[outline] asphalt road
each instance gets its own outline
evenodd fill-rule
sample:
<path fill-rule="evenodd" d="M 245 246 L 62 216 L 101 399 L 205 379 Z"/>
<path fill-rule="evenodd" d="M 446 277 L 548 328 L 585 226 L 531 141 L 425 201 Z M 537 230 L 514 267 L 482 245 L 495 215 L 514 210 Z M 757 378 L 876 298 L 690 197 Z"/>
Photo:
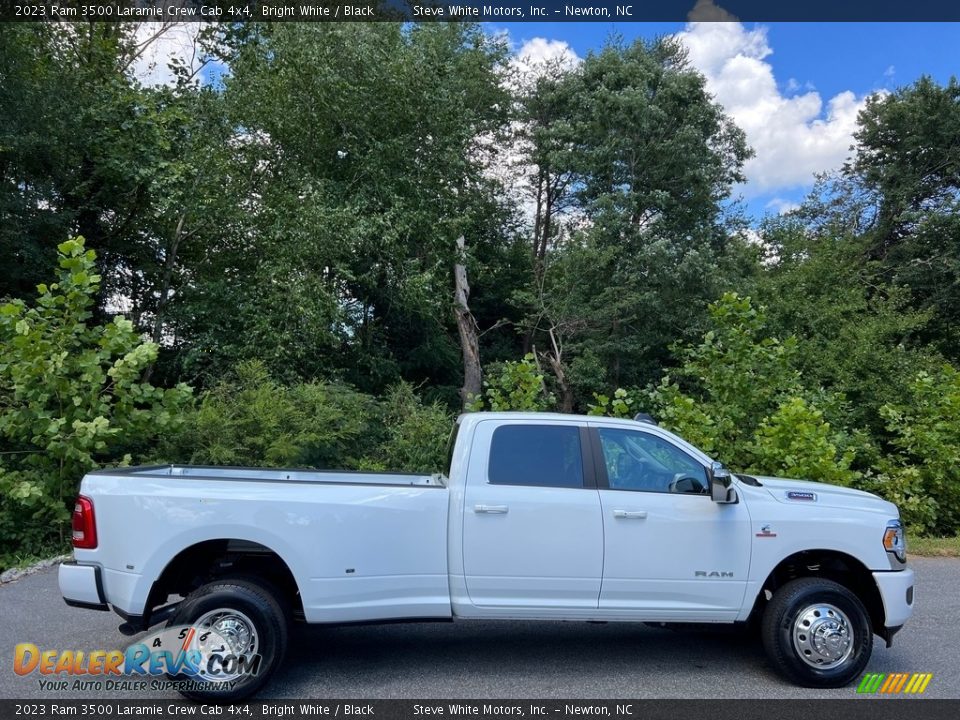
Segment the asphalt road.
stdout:
<path fill-rule="evenodd" d="M 725 631 L 671 631 L 630 624 L 613 624 L 466 621 L 454 623 L 424 623 L 332 628 L 298 626 L 292 634 L 289 658 L 260 697 L 387 699 L 473 698 L 478 699 L 535 698 L 772 698 L 853 697 L 856 688 L 818 691 L 794 687 L 772 672 L 759 643 Z M 14 645 L 32 641 L 43 649 L 122 649 L 131 641 L 117 632 L 118 617 L 111 613 L 72 609 L 62 602 L 53 568 L 0 587 L 0 698 L 95 698 L 97 693 L 40 691 L 37 676 L 18 677 L 12 670 Z M 889 650 L 876 638 L 868 672 L 933 672 L 925 697 L 960 698 L 960 559 L 915 558 L 911 562 L 918 576 L 916 612 Z M 142 693 L 105 692 L 100 698 L 142 698 Z"/>

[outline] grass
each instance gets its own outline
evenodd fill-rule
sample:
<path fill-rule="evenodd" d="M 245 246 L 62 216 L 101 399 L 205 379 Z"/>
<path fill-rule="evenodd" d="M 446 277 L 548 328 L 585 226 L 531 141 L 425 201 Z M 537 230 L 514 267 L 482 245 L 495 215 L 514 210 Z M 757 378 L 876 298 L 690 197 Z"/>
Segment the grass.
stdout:
<path fill-rule="evenodd" d="M 907 545 L 909 554 L 921 556 L 948 557 L 960 557 L 960 536 L 940 538 L 908 537 Z"/>
<path fill-rule="evenodd" d="M 44 545 L 38 549 L 16 552 L 5 555 L 0 555 L 0 572 L 10 569 L 24 569 L 34 564 L 47 559 L 69 553 L 72 549 L 69 543 L 62 543 L 53 542 Z"/>

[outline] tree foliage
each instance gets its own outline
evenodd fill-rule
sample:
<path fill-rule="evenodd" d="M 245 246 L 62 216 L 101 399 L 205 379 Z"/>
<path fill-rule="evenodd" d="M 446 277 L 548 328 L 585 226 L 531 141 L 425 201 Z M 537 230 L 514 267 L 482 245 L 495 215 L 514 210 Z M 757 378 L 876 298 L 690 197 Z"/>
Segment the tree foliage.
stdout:
<path fill-rule="evenodd" d="M 453 421 L 449 412 L 438 403 L 425 405 L 408 384 L 393 385 L 382 399 L 360 392 L 345 384 L 316 381 L 284 384 L 272 377 L 260 361 L 245 361 L 205 393 L 194 412 L 186 413 L 183 427 L 160 444 L 155 461 L 263 467 L 271 466 L 389 470 L 433 473 L 443 470 L 445 443 Z"/>
<path fill-rule="evenodd" d="M 881 472 L 873 487 L 899 504 L 908 522 L 920 532 L 928 531 L 940 534 L 955 533 L 960 525 L 960 414 L 960 372 L 947 364 L 931 374 L 925 371 L 918 374 L 910 385 L 910 393 L 904 402 L 886 404 L 881 411 L 894 438 L 892 444 L 897 451 L 881 463 Z"/>
<path fill-rule="evenodd" d="M 797 365 L 798 341 L 792 336 L 782 341 L 766 334 L 765 310 L 754 306 L 749 298 L 727 293 L 710 307 L 711 326 L 699 344 L 675 347 L 681 366 L 647 391 L 653 414 L 665 425 L 735 469 L 765 475 L 777 475 L 849 485 L 860 476 L 852 468 L 859 438 L 845 429 L 832 426 L 826 414 L 843 403 L 841 398 L 805 386 Z"/>
<path fill-rule="evenodd" d="M 486 378 L 483 382 L 483 391 L 480 396 L 473 399 L 469 407 L 470 411 L 545 411 L 553 409 L 556 399 L 547 389 L 544 383 L 544 376 L 537 365 L 535 356 L 529 352 L 522 360 L 505 362 L 486 368 Z"/>
<path fill-rule="evenodd" d="M 156 358 L 157 345 L 143 341 L 129 320 L 119 315 L 107 324 L 96 324 L 92 311 L 100 280 L 95 268 L 96 253 L 85 248 L 83 237 L 59 244 L 59 277 L 57 283 L 39 285 L 34 303 L 18 299 L 0 305 L 0 505 L 0 563 L 9 558 L 21 543 L 43 544 L 63 535 L 76 488 L 83 474 L 99 464 L 130 461 L 133 456 L 140 456 L 160 434 L 175 430 L 191 398 L 191 389 L 182 383 L 166 390 L 142 381 L 143 370 Z"/>
<path fill-rule="evenodd" d="M 549 221 L 555 229 L 542 243 L 532 295 L 521 298 L 532 307 L 533 340 L 548 356 L 562 390 L 598 391 L 597 374 L 608 385 L 643 385 L 656 376 L 679 329 L 690 340 L 704 319 L 705 305 L 716 297 L 746 254 L 731 229 L 736 217 L 722 209 L 734 183 L 742 180 L 742 165 L 750 155 L 743 134 L 706 92 L 703 77 L 688 65 L 683 48 L 673 40 L 663 38 L 626 45 L 615 39 L 558 80 L 534 84 L 528 100 L 534 131 L 529 161 L 564 191 L 562 211 L 548 218 L 545 210 L 535 218 L 535 230 Z M 542 336 L 551 332 L 566 335 L 564 357 L 557 357 L 552 340 Z"/>
<path fill-rule="evenodd" d="M 765 305 L 768 323 L 773 332 L 793 334 L 804 348 L 794 357 L 809 386 L 820 386 L 845 395 L 848 425 L 867 428 L 873 434 L 883 437 L 885 425 L 879 409 L 886 403 L 906 398 L 907 388 L 919 368 L 933 369 L 938 363 L 938 352 L 917 342 L 930 319 L 930 311 L 912 308 L 909 289 L 881 281 L 876 263 L 864 258 L 864 240 L 833 221 L 814 232 L 795 216 L 768 221 L 762 230 L 770 266 L 756 280 L 756 296 Z"/>
<path fill-rule="evenodd" d="M 504 40 L 471 23 L 211 24 L 200 33 L 196 57 L 212 73 L 173 63 L 166 84 L 144 85 L 132 70 L 152 42 L 132 24 L 17 23 L 0 27 L 0 405 L 0 555 L 55 540 L 79 476 L 92 465 L 136 459 L 438 471 L 464 370 L 454 309 L 454 260 L 461 260 L 470 285 L 468 333 L 476 335 L 485 378 L 474 408 L 579 411 L 628 417 L 646 410 L 734 468 L 856 485 L 898 501 L 913 529 L 950 533 L 958 530 L 956 368 L 960 362 L 960 159 L 960 85 L 927 78 L 867 100 L 844 168 L 822 178 L 799 210 L 748 226 L 735 195 L 751 150 L 674 39 L 610 40 L 578 63 L 563 59 L 519 73 Z M 35 292 L 58 261 L 62 278 Z M 199 389 L 195 407 L 183 382 Z"/>
<path fill-rule="evenodd" d="M 184 359 L 191 371 L 214 375 L 242 359 L 259 359 L 278 378 L 289 380 L 325 376 L 378 392 L 402 378 L 438 386 L 458 384 L 459 362 L 451 305 L 456 237 L 466 237 L 473 287 L 482 288 L 486 280 L 483 262 L 510 253 L 509 214 L 501 205 L 477 139 L 498 133 L 509 104 L 497 72 L 505 58 L 503 46 L 472 25 L 275 24 L 249 27 L 242 34 L 225 39 L 231 70 L 223 96 L 232 122 L 245 130 L 237 152 L 255 175 L 255 195 L 247 195 L 248 212 L 237 247 L 214 264 L 200 268 L 197 284 L 184 295 Z M 216 353 L 199 351 L 214 345 Z"/>

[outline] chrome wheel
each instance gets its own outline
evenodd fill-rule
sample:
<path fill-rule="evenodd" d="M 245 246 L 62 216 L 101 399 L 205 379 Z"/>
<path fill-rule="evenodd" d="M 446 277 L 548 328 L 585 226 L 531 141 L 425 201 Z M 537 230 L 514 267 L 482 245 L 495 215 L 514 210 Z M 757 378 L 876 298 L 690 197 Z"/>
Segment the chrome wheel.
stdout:
<path fill-rule="evenodd" d="M 807 607 L 799 612 L 793 626 L 792 636 L 794 646 L 800 658 L 810 666 L 820 669 L 830 669 L 841 665 L 853 655 L 855 640 L 852 624 L 846 614 L 835 606 L 827 603 L 818 603 Z"/>
<path fill-rule="evenodd" d="M 257 654 L 260 644 L 256 627 L 251 619 L 240 610 L 223 608 L 207 612 L 192 623 L 195 632 L 190 645 L 201 652 L 203 659 L 200 675 L 221 682 L 225 682 L 241 677 L 243 672 L 230 672 L 231 661 L 236 668 L 236 658 L 245 657 L 250 658 Z M 219 655 L 216 674 L 209 673 L 208 661 Z"/>

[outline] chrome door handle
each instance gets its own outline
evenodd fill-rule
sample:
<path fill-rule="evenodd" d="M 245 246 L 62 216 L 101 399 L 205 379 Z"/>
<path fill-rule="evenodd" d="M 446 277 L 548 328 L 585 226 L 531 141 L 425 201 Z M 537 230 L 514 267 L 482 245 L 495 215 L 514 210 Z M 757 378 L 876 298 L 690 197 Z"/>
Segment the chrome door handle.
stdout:
<path fill-rule="evenodd" d="M 475 513 L 500 514 L 506 514 L 508 511 L 508 507 L 504 505 L 475 505 L 474 510 Z"/>
<path fill-rule="evenodd" d="M 630 511 L 617 509 L 613 511 L 613 515 L 615 518 L 632 519 L 647 519 L 647 511 Z"/>

